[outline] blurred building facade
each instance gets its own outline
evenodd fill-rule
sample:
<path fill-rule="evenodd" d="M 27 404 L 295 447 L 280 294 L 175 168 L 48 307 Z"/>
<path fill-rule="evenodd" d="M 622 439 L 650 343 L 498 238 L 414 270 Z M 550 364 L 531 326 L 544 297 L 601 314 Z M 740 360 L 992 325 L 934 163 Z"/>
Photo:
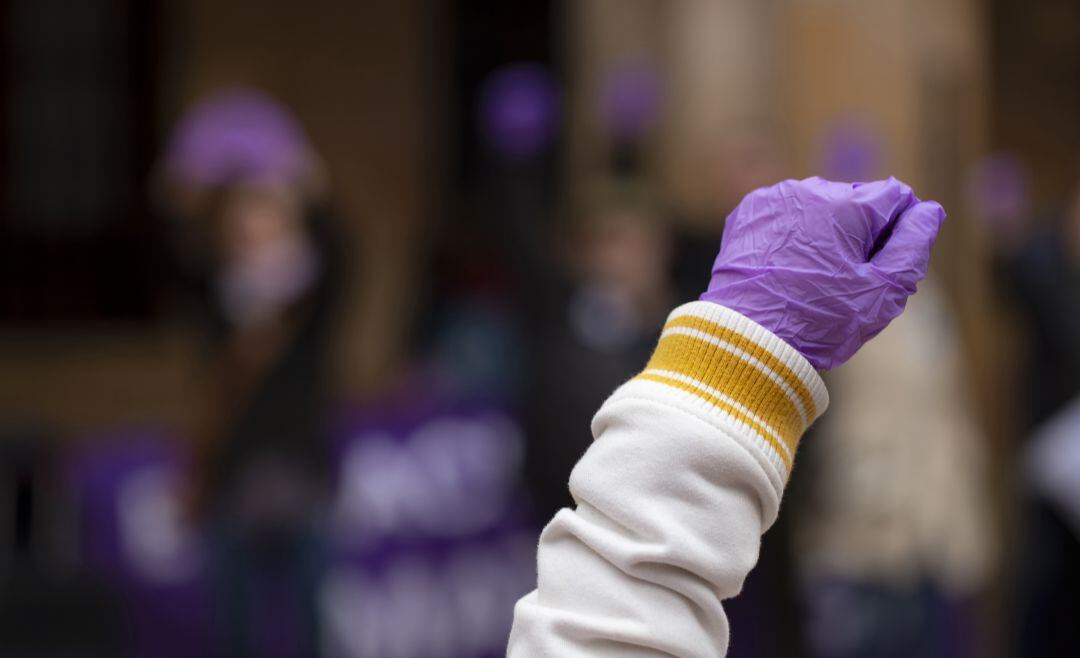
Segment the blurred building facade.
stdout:
<path fill-rule="evenodd" d="M 542 221 L 558 246 L 613 172 L 657 200 L 675 229 L 697 236 L 705 264 L 725 214 L 748 188 L 782 177 L 802 177 L 827 170 L 834 136 L 865 133 L 874 152 L 866 176 L 896 175 L 950 210 L 932 265 L 956 323 L 956 356 L 987 453 L 992 527 L 1016 528 L 1018 403 L 1013 384 L 1023 357 L 1023 328 L 994 294 L 991 242 L 964 193 L 965 172 L 989 151 L 1018 153 L 1032 170 L 1032 206 L 1051 211 L 1074 194 L 1080 139 L 1080 6 L 1066 0 L 677 0 L 594 0 L 513 3 L 416 0 L 274 2 L 4 0 L 0 7 L 0 423 L 12 427 L 48 426 L 46 435 L 95 437 L 103 427 L 184 426 L 198 400 L 191 386 L 200 345 L 160 264 L 170 230 L 158 215 L 151 189 L 153 159 L 183 107 L 207 93 L 235 84 L 254 85 L 284 102 L 308 130 L 353 239 L 355 268 L 334 360 L 346 399 L 373 398 L 405 381 L 426 314 L 433 260 L 446 236 L 488 236 L 487 225 L 469 223 L 486 208 L 507 209 L 494 195 L 521 183 L 520 170 L 491 174 L 475 112 L 484 79 L 500 66 L 528 61 L 548 71 L 558 91 L 559 128 L 533 182 L 543 202 Z M 1005 531 L 984 609 L 991 632 L 1009 633 L 1009 567 L 1016 540 Z"/>

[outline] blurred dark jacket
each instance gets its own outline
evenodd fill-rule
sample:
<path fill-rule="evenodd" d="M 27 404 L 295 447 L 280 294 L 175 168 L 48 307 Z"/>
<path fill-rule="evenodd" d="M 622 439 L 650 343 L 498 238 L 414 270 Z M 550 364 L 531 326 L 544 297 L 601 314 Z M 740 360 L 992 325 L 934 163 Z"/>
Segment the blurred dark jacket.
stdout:
<path fill-rule="evenodd" d="M 1034 235 L 1015 251 L 998 256 L 996 268 L 1000 285 L 1024 317 L 1032 333 L 1031 353 L 1024 386 L 1025 425 L 1028 430 L 1041 423 L 1073 398 L 1080 390 L 1080 264 L 1068 253 L 1065 239 L 1058 231 L 1044 231 Z"/>
<path fill-rule="evenodd" d="M 345 274 L 343 241 L 338 219 L 328 207 L 312 207 L 306 211 L 305 222 L 319 259 L 319 273 L 315 284 L 285 310 L 279 327 L 271 336 L 250 338 L 238 335 L 216 303 L 212 280 L 200 281 L 200 295 L 209 324 L 210 385 L 217 400 L 210 400 L 211 410 L 199 431 L 203 433 L 206 494 L 215 497 L 227 494 L 247 465 L 267 459 L 286 466 L 300 476 L 313 482 L 325 481 L 327 469 L 324 420 L 331 397 L 329 354 Z M 267 344 L 255 347 L 263 352 L 260 365 L 253 367 L 237 354 L 245 348 L 244 341 L 261 341 Z"/>

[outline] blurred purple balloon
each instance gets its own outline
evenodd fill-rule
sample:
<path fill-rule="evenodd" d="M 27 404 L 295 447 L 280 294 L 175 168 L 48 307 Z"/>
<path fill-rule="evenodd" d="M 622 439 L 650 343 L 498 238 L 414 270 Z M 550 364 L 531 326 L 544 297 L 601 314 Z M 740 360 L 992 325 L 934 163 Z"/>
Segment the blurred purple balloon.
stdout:
<path fill-rule="evenodd" d="M 560 95 L 555 80 L 546 69 L 536 63 L 520 63 L 503 67 L 492 73 L 482 87 L 479 108 L 481 130 L 490 145 L 500 154 L 514 158 L 527 158 L 536 154 L 551 142 L 557 131 L 560 118 Z"/>
<path fill-rule="evenodd" d="M 642 138 L 655 124 L 659 113 L 661 101 L 661 84 L 655 69 L 645 61 L 632 60 L 623 63 L 617 67 L 606 77 L 603 88 L 601 103 L 602 118 L 612 136 L 620 140 L 633 140 Z"/>
<path fill-rule="evenodd" d="M 830 180 L 850 182 L 869 181 L 877 178 L 881 160 L 882 139 L 880 135 L 854 120 L 837 122 L 826 134 L 823 157 L 824 177 Z"/>
<path fill-rule="evenodd" d="M 162 164 L 165 176 L 174 182 L 206 186 L 222 184 L 238 178 L 272 177 L 285 182 L 296 183 L 309 173 L 312 165 L 312 152 L 308 139 L 294 117 L 275 99 L 257 89 L 237 87 L 223 90 L 204 98 L 185 114 L 173 131 Z"/>

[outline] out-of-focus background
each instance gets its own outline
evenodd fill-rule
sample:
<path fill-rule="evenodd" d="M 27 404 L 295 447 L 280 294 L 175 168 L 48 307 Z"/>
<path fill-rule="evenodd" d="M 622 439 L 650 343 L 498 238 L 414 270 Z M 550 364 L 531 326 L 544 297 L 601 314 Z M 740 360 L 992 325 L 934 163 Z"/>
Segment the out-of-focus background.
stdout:
<path fill-rule="evenodd" d="M 1070 0 L 577 0 L 573 2 L 0 0 L 0 632 L 0 656 L 317 656 L 417 658 L 498 656 L 504 651 L 514 601 L 532 586 L 538 528 L 569 499 L 564 482 L 589 440 L 588 419 L 607 394 L 644 364 L 667 311 L 704 290 L 726 216 L 745 192 L 783 178 L 816 175 L 853 182 L 895 175 L 949 210 L 929 277 L 901 319 L 828 380 L 834 405 L 805 441 L 780 523 L 766 535 L 759 566 L 731 604 L 732 657 L 857 657 L 1080 656 L 1072 613 L 1080 584 L 1080 8 Z"/>

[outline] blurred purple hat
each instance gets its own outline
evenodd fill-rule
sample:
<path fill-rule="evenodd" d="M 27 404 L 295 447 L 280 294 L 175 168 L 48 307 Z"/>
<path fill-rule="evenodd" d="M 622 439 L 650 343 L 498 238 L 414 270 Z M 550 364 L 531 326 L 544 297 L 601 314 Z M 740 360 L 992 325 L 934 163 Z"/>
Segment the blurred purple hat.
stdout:
<path fill-rule="evenodd" d="M 617 140 L 635 140 L 645 137 L 658 121 L 662 102 L 662 84 L 655 67 L 646 59 L 627 59 L 616 66 L 605 78 L 602 89 L 601 104 L 602 119 L 606 128 Z"/>
<path fill-rule="evenodd" d="M 278 102 L 267 94 L 251 88 L 235 87 L 217 92 L 201 100 L 185 114 L 173 131 L 162 164 L 164 176 L 172 182 L 204 186 L 218 185 L 237 178 L 273 177 L 291 183 L 297 183 L 310 173 L 313 159 L 311 146 L 301 127 L 290 113 Z"/>

